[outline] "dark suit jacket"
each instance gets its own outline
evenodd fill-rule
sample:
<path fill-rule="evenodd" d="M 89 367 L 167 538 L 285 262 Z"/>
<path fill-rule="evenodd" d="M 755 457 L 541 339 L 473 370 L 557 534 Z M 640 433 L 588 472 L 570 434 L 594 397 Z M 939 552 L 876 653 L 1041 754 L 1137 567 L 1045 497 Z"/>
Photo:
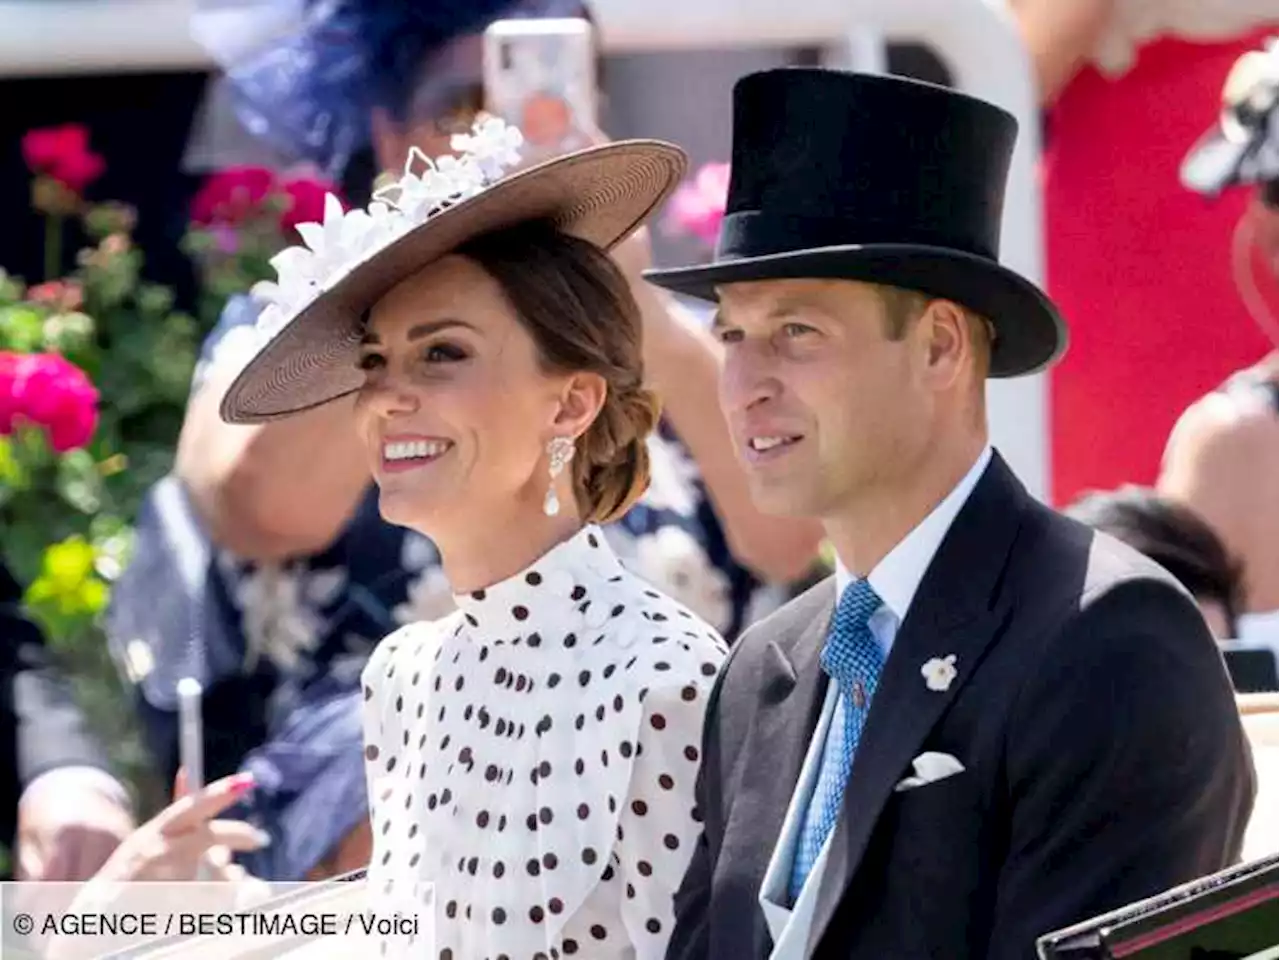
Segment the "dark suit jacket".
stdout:
<path fill-rule="evenodd" d="M 108 769 L 103 752 L 90 733 L 66 681 L 52 663 L 40 631 L 20 613 L 21 591 L 7 569 L 0 563 L 0 844 L 13 849 L 18 803 L 24 788 L 43 772 L 64 766 L 83 765 Z"/>
<path fill-rule="evenodd" d="M 1037 936 L 1219 869 L 1237 859 L 1255 788 L 1252 763 L 1222 659 L 1193 601 L 1165 572 L 1135 552 L 1037 504 L 996 456 L 936 553 L 894 642 L 864 729 L 819 894 L 809 952 L 815 958 L 1028 960 Z M 667 956 L 673 960 L 752 960 L 767 957 L 772 943 L 756 898 L 826 692 L 818 660 L 835 600 L 834 582 L 827 580 L 742 636 L 717 682 L 706 723 L 699 800 L 706 827 L 676 901 L 677 921 Z M 923 751 L 949 752 L 967 768 L 958 775 L 903 793 L 892 789 Z M 929 659 L 954 654 L 958 675 L 945 693 L 928 689 L 920 670 Z"/>

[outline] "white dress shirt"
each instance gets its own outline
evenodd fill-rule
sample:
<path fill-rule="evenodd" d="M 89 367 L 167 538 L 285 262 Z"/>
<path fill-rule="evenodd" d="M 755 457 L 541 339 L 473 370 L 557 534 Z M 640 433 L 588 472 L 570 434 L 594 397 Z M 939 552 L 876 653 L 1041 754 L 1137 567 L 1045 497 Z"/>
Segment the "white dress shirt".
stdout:
<path fill-rule="evenodd" d="M 799 960 L 804 957 L 820 882 L 828 857 L 831 835 L 827 839 L 794 906 L 789 903 L 788 889 L 795 849 L 818 774 L 826 740 L 838 698 L 838 689 L 829 684 L 822 711 L 811 739 L 797 784 L 758 896 L 774 945 L 770 960 Z M 887 660 L 899 627 L 906 617 L 916 593 L 943 539 L 991 461 L 993 451 L 987 445 L 964 477 L 931 513 L 892 549 L 866 577 L 883 604 L 872 616 L 868 626 Z M 836 578 L 839 595 L 854 579 L 842 561 L 837 561 Z"/>

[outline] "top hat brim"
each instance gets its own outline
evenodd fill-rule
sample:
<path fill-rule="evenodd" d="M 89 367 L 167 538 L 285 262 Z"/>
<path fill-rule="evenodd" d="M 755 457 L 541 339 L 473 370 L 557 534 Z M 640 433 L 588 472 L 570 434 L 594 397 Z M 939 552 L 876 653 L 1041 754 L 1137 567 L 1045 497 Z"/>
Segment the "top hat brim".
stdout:
<path fill-rule="evenodd" d="M 671 291 L 708 301 L 718 300 L 717 287 L 725 284 L 778 279 L 847 279 L 914 290 L 936 298 L 952 300 L 992 322 L 995 333 L 988 376 L 1006 378 L 1039 372 L 1054 363 L 1067 348 L 1067 327 L 1055 306 L 1033 283 L 995 261 L 961 251 L 916 244 L 842 245 L 723 260 L 700 266 L 645 271 L 644 279 Z"/>
<path fill-rule="evenodd" d="M 561 232 L 588 241 L 606 252 L 636 230 L 673 192 L 686 168 L 688 158 L 679 147 L 657 140 L 627 140 L 591 147 L 521 170 L 434 214 L 423 223 L 376 250 L 332 281 L 318 297 L 296 312 L 246 366 L 222 398 L 220 416 L 229 423 L 262 423 L 303 412 L 357 391 L 364 381 L 356 363 L 364 318 L 368 310 L 402 281 L 480 235 L 537 220 L 548 220 Z"/>

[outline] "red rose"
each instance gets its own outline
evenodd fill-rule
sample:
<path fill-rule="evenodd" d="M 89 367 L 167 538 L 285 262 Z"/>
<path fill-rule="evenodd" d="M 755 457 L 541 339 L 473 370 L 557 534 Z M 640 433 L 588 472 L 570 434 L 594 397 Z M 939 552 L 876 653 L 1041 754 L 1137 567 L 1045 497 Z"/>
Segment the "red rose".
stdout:
<path fill-rule="evenodd" d="M 299 223 L 313 222 L 323 222 L 325 197 L 327 193 L 338 193 L 337 187 L 333 184 L 318 180 L 306 179 L 295 179 L 284 184 L 284 191 L 288 198 L 289 205 L 281 217 L 281 228 L 286 231 L 293 231 Z"/>
<path fill-rule="evenodd" d="M 66 155 L 83 153 L 88 150 L 88 131 L 83 125 L 69 124 L 63 126 L 31 130 L 23 137 L 22 146 L 24 158 L 29 168 L 34 172 L 45 172 L 52 168 Z"/>
<path fill-rule="evenodd" d="M 89 149 L 87 128 L 78 124 L 69 124 L 62 126 L 29 131 L 23 138 L 22 149 L 25 161 L 34 174 L 50 176 L 78 195 L 105 171 L 104 159 Z"/>
<path fill-rule="evenodd" d="M 51 171 L 51 175 L 75 193 L 82 194 L 89 184 L 98 179 L 105 170 L 105 162 L 101 156 L 91 152 L 69 155 Z"/>
<path fill-rule="evenodd" d="M 195 196 L 192 206 L 192 220 L 199 225 L 223 224 L 233 226 L 240 225 L 260 212 L 262 205 L 275 188 L 275 176 L 269 169 L 261 167 L 233 167 L 217 172 L 209 177 Z"/>

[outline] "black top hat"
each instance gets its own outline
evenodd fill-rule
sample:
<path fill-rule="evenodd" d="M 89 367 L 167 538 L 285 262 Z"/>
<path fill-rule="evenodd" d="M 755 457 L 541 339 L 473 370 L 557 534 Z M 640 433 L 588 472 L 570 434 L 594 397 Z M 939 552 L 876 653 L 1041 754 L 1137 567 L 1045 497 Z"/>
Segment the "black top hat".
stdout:
<path fill-rule="evenodd" d="M 667 289 L 713 301 L 719 284 L 786 278 L 840 278 L 891 285 L 954 301 L 989 319 L 995 330 L 990 376 L 1007 378 L 1045 368 L 1065 350 L 1067 328 L 1042 290 L 998 262 L 999 231 L 1007 176 L 1017 131 L 1015 118 L 992 104 L 933 85 L 899 78 L 816 69 L 785 68 L 747 75 L 734 90 L 734 136 L 729 193 L 715 258 L 707 265 L 646 272 L 646 278 Z"/>

